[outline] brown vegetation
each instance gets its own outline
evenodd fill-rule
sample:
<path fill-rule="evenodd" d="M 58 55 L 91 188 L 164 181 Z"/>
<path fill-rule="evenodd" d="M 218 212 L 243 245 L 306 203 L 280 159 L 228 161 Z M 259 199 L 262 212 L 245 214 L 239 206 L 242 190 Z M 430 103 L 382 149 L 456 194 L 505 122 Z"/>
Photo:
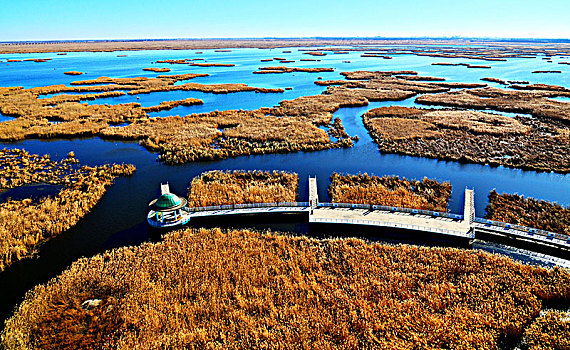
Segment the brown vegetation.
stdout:
<path fill-rule="evenodd" d="M 257 74 L 262 74 L 281 73 L 304 72 L 314 73 L 319 72 L 332 72 L 335 70 L 332 68 L 305 68 L 291 67 L 277 66 L 275 67 L 258 67 L 259 70 L 252 73 Z M 285 63 L 282 60 L 281 63 Z"/>
<path fill-rule="evenodd" d="M 311 51 L 307 52 L 305 52 L 303 53 L 309 55 L 314 56 L 326 56 L 327 54 L 323 52 Z"/>
<path fill-rule="evenodd" d="M 570 142 L 565 141 L 567 136 L 566 129 L 551 126 L 529 118 L 519 117 L 513 118 L 481 112 L 453 110 L 435 110 L 398 107 L 385 107 L 371 110 L 363 116 L 364 124 L 377 144 L 381 152 L 404 154 L 473 163 L 487 164 L 544 171 L 570 172 Z"/>
<path fill-rule="evenodd" d="M 429 105 L 438 105 L 478 109 L 491 109 L 501 111 L 519 113 L 531 114 L 535 117 L 552 121 L 561 121 L 570 125 L 570 103 L 566 103 L 549 99 L 547 97 L 570 96 L 570 92 L 545 88 L 540 90 L 520 91 L 505 90 L 497 88 L 487 87 L 488 88 L 478 89 L 461 90 L 438 94 L 428 94 L 420 96 L 416 100 L 417 103 Z"/>
<path fill-rule="evenodd" d="M 148 113 L 153 112 L 157 112 L 171 109 L 180 106 L 187 106 L 199 105 L 203 104 L 203 100 L 194 98 L 188 98 L 183 100 L 169 101 L 162 101 L 158 106 L 144 107 L 142 109 L 143 111 Z"/>
<path fill-rule="evenodd" d="M 105 188 L 109 186 L 117 176 L 131 175 L 136 169 L 131 165 L 107 165 L 96 167 L 71 167 L 77 163 L 72 153 L 67 159 L 57 162 L 51 161 L 48 155 L 41 157 L 37 155 L 31 155 L 25 151 L 17 149 L 11 150 L 0 150 L 0 190 L 12 188 L 32 183 L 47 183 L 65 185 L 55 198 L 44 198 L 35 203 L 30 199 L 18 200 L 10 200 L 0 204 L 0 272 L 4 270 L 7 266 L 34 253 L 39 245 L 47 239 L 63 232 L 76 224 L 80 219 L 94 207 L 105 192 Z"/>
<path fill-rule="evenodd" d="M 478 68 L 489 69 L 493 67 L 486 65 L 474 65 L 467 63 L 457 63 L 439 62 L 435 62 L 437 63 L 432 63 L 432 65 L 443 66 L 464 66 L 468 68 Z M 486 79 L 481 79 L 484 80 Z"/>
<path fill-rule="evenodd" d="M 242 155 L 322 150 L 335 147 L 348 147 L 352 145 L 351 139 L 343 139 L 336 142 L 331 142 L 325 131 L 320 129 L 311 122 L 298 117 L 278 117 L 267 115 L 262 111 L 230 111 L 214 112 L 183 117 L 169 117 L 140 121 L 124 127 L 108 128 L 100 133 L 104 137 L 141 140 L 141 145 L 160 152 L 160 160 L 170 164 L 204 160 L 214 160 Z"/>
<path fill-rule="evenodd" d="M 366 53 L 359 56 L 364 57 L 374 57 L 386 59 L 392 59 L 392 57 L 383 55 L 375 54 Z"/>
<path fill-rule="evenodd" d="M 66 75 L 80 75 L 84 74 L 83 72 L 75 71 L 68 71 L 63 73 Z"/>
<path fill-rule="evenodd" d="M 501 79 L 497 78 L 489 77 L 484 77 L 486 78 L 481 78 L 482 81 L 486 81 L 498 83 L 503 85 L 507 85 L 509 84 L 505 81 Z"/>
<path fill-rule="evenodd" d="M 49 283 L 35 287 L 8 321 L 1 341 L 7 349 L 163 348 L 292 348 L 465 349 L 496 349 L 502 337 L 519 337 L 542 309 L 542 301 L 570 300 L 570 273 L 561 269 L 548 269 L 519 264 L 508 258 L 479 251 L 370 243 L 355 239 L 320 240 L 244 231 L 199 230 L 180 231 L 167 235 L 163 242 L 116 249 L 88 259 L 81 259 Z"/>
<path fill-rule="evenodd" d="M 141 69 L 144 71 L 159 72 L 170 72 L 170 69 L 168 68 L 150 67 L 152 68 L 145 68 Z"/>
<path fill-rule="evenodd" d="M 530 198 L 525 198 L 516 194 L 499 194 L 493 190 L 489 195 L 489 203 L 486 209 L 487 213 L 486 218 L 493 220 L 555 232 L 563 234 L 570 235 L 570 208 L 566 208 L 556 203 Z"/>
<path fill-rule="evenodd" d="M 179 75 L 161 75 L 155 78 L 118 78 L 100 77 L 96 79 L 72 82 L 71 86 L 56 85 L 26 89 L 19 87 L 0 88 L 0 113 L 17 119 L 2 123 L 0 130 L 0 140 L 11 141 L 33 138 L 73 137 L 83 135 L 94 135 L 110 125 L 136 121 L 147 117 L 147 112 L 169 109 L 177 105 L 188 105 L 202 103 L 195 99 L 165 102 L 157 106 L 143 108 L 137 103 L 110 105 L 95 104 L 91 105 L 78 103 L 87 100 L 95 100 L 101 98 L 121 96 L 126 93 L 116 90 L 127 90 L 130 95 L 163 91 L 199 91 L 219 94 L 246 91 L 269 93 L 285 91 L 281 89 L 271 89 L 251 87 L 245 84 L 214 84 L 210 85 L 191 83 L 175 85 L 176 82 L 206 76 L 208 74 L 183 74 Z M 61 94 L 66 92 L 94 92 L 90 94 Z M 38 98 L 45 94 L 59 94 L 50 98 Z"/>
<path fill-rule="evenodd" d="M 253 171 L 211 171 L 202 174 L 192 180 L 188 193 L 188 206 L 193 207 L 212 206 L 238 204 L 261 203 L 294 202 L 296 198 L 296 194 L 298 185 L 298 175 L 294 173 L 280 172 L 275 171 L 271 172 Z"/>
<path fill-rule="evenodd" d="M 538 44 L 534 42 L 509 43 L 503 42 L 479 42 L 471 40 L 455 39 L 444 39 L 438 40 L 426 39 L 382 40 L 361 38 L 361 39 L 298 39 L 213 39 L 185 40 L 96 41 L 80 42 L 18 43 L 6 43 L 0 44 L 0 53 L 60 52 L 64 51 L 69 52 L 88 51 L 92 52 L 111 51 L 150 50 L 179 50 L 229 48 L 272 48 L 295 47 L 319 47 L 311 50 L 323 52 L 348 51 L 364 51 L 361 45 L 367 45 L 366 52 L 394 55 L 405 54 L 421 54 L 430 56 L 449 57 L 463 57 L 467 59 L 488 60 L 503 60 L 514 57 L 522 57 L 533 58 L 540 55 L 551 56 L 570 56 L 570 45 L 561 43 Z M 370 45 L 376 45 L 380 43 L 387 46 L 383 48 L 371 48 Z M 196 51 L 196 55 L 202 52 Z"/>
<path fill-rule="evenodd" d="M 191 63 L 190 66 L 205 67 L 233 67 L 236 65 L 234 64 L 213 63 Z"/>
<path fill-rule="evenodd" d="M 524 332 L 524 340 L 529 349 L 534 350 L 565 350 L 570 349 L 570 314 L 558 311 L 549 310 L 542 314 L 536 319 L 532 323 Z"/>
<path fill-rule="evenodd" d="M 510 87 L 514 89 L 521 90 L 535 90 L 550 91 L 554 91 L 570 93 L 570 89 L 566 88 L 562 86 L 545 84 L 531 84 L 527 85 L 528 83 L 527 81 L 525 85 L 518 85 L 518 83 L 510 82 L 512 85 Z"/>
<path fill-rule="evenodd" d="M 372 204 L 377 205 L 391 206 L 447 212 L 447 207 L 452 188 L 449 182 L 441 182 L 424 178 L 422 181 L 414 180 L 401 179 L 397 176 L 388 176 L 378 177 L 365 174 L 351 175 L 341 175 L 334 172 L 331 176 L 331 184 L 327 190 L 332 202 L 339 203 Z"/>

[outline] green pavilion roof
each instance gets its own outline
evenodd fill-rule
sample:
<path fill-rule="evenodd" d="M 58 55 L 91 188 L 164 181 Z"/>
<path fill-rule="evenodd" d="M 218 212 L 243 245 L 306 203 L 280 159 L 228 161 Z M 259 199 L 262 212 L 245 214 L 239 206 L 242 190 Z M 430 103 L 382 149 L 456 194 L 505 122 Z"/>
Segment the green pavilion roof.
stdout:
<path fill-rule="evenodd" d="M 150 204 L 151 208 L 156 211 L 163 211 L 163 212 L 176 210 L 182 208 L 187 204 L 187 200 L 185 198 L 181 198 L 174 194 L 170 193 L 164 193 L 157 199 L 153 200 Z"/>
<path fill-rule="evenodd" d="M 175 194 L 169 193 L 165 193 L 160 196 L 157 200 L 155 204 L 156 207 L 159 208 L 166 209 L 177 206 L 181 204 L 181 199 L 177 196 Z"/>

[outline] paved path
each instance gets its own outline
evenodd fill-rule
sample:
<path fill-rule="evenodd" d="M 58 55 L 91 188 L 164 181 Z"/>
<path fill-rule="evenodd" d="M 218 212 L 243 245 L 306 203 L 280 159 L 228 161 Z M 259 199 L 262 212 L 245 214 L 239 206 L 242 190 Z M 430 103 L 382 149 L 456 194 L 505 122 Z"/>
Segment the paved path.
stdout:
<path fill-rule="evenodd" d="M 440 217 L 435 217 L 427 215 L 388 211 L 384 210 L 372 210 L 356 208 L 340 208 L 321 207 L 313 209 L 309 219 L 309 223 L 339 223 L 389 227 L 410 229 L 451 235 L 470 238 L 473 236 L 471 232 L 469 223 L 462 220 Z"/>

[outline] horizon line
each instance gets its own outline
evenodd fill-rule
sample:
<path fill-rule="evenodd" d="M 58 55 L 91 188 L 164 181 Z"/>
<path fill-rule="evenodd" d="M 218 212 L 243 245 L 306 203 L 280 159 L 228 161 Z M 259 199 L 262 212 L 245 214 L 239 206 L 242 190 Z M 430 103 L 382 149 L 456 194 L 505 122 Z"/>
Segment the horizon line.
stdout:
<path fill-rule="evenodd" d="M 50 39 L 34 40 L 30 39 L 24 40 L 16 40 L 0 41 L 0 44 L 35 43 L 51 43 L 80 42 L 126 42 L 149 41 L 179 41 L 186 40 L 190 41 L 223 40 L 233 41 L 242 40 L 356 40 L 445 40 L 460 40 L 471 41 L 475 40 L 488 41 L 515 41 L 522 42 L 526 41 L 537 42 L 537 41 L 570 43 L 570 38 L 529 37 L 494 37 L 462 36 L 372 36 L 348 36 L 344 37 L 336 36 L 317 36 L 295 37 L 278 37 L 271 36 L 267 37 L 215 37 L 193 38 L 142 38 L 104 39 Z"/>

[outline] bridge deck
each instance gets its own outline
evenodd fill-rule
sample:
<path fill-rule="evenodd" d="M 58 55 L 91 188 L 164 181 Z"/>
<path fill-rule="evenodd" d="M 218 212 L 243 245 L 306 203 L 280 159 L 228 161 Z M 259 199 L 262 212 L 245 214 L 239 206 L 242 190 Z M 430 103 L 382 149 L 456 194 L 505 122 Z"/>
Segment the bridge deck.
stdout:
<path fill-rule="evenodd" d="M 463 220 L 455 220 L 450 218 L 440 217 L 434 217 L 426 215 L 398 212 L 392 212 L 384 210 L 374 210 L 355 208 L 340 208 L 320 207 L 313 210 L 309 218 L 309 222 L 314 223 L 343 223 L 389 227 L 400 228 L 440 233 L 463 237 L 472 238 L 472 233 L 470 233 L 470 225 L 466 224 Z"/>

